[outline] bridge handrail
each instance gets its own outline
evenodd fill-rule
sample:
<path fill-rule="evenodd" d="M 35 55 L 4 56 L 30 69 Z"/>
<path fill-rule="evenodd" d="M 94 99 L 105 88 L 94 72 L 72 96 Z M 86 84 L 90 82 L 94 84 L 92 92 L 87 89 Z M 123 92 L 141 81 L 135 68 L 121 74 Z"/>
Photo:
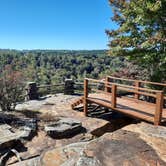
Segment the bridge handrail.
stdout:
<path fill-rule="evenodd" d="M 108 82 L 107 81 L 103 81 L 101 82 L 101 80 L 99 80 L 88 78 L 84 78 L 87 80 L 94 82 L 103 83 L 105 84 L 105 86 L 110 88 L 112 87 L 108 85 L 114 85 L 126 88 L 128 88 L 140 90 L 151 92 L 157 93 L 158 92 L 164 92 L 161 90 L 156 90 L 150 89 L 139 87 L 132 86 L 128 85 L 121 84 Z"/>
<path fill-rule="evenodd" d="M 115 83 L 105 82 L 108 84 L 112 85 L 116 85 L 120 87 L 128 88 L 140 90 L 144 91 L 153 92 L 151 93 L 155 92 L 154 93 L 160 92 L 164 92 L 160 90 L 155 90 L 146 88 L 138 87 L 127 85 Z"/>
<path fill-rule="evenodd" d="M 147 96 L 150 96 L 156 98 L 156 95 L 154 94 L 143 92 L 136 91 L 125 88 L 121 87 L 118 87 L 119 90 L 123 90 L 129 92 L 135 93 Z M 94 88 L 90 90 L 94 91 L 106 94 L 110 94 L 112 92 L 107 92 L 102 90 L 94 89 Z M 109 86 L 110 88 L 112 87 L 110 86 Z"/>
<path fill-rule="evenodd" d="M 129 79 L 121 78 L 110 76 L 107 77 L 117 80 L 120 80 L 132 82 L 136 82 L 137 81 L 141 83 L 155 85 L 162 86 L 166 87 L 166 83 L 153 82 L 140 80 Z"/>

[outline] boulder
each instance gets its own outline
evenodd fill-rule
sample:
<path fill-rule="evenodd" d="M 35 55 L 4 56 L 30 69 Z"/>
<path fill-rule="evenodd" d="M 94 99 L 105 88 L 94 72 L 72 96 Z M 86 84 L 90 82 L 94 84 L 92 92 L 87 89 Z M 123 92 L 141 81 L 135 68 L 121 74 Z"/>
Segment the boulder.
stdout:
<path fill-rule="evenodd" d="M 121 129 L 112 133 L 108 133 L 94 140 L 87 142 L 82 143 L 72 144 L 62 147 L 49 150 L 43 153 L 41 157 L 40 162 L 42 166 L 68 166 L 66 165 L 75 166 L 122 166 L 133 166 L 158 165 L 163 166 L 166 164 L 157 154 L 154 149 L 143 140 L 139 138 L 139 134 Z"/>
<path fill-rule="evenodd" d="M 62 117 L 58 119 L 54 122 L 52 122 L 50 123 L 45 125 L 44 129 L 47 133 L 49 135 L 54 138 L 65 138 L 65 137 L 69 138 L 76 134 L 81 132 L 82 130 L 83 132 L 83 128 L 81 122 L 77 120 L 70 118 L 66 118 Z"/>

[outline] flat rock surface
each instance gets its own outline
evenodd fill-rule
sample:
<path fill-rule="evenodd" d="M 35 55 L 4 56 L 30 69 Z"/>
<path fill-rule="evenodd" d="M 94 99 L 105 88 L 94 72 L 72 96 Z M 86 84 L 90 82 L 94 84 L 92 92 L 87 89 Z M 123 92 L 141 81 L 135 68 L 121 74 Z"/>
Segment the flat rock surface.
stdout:
<path fill-rule="evenodd" d="M 155 126 L 147 123 L 141 122 L 143 123 L 136 124 L 132 124 L 127 126 L 123 128 L 124 130 L 131 131 L 137 133 L 138 133 L 140 138 L 145 141 L 154 149 L 155 149 L 156 153 L 166 162 L 166 127 L 162 126 Z"/>
<path fill-rule="evenodd" d="M 35 100 L 29 101 L 22 104 L 17 105 L 16 110 L 20 111 L 24 111 L 39 112 L 40 115 L 43 116 L 48 114 L 53 117 L 63 117 L 72 118 L 80 121 L 81 122 L 83 127 L 86 128 L 87 132 L 92 133 L 95 135 L 95 131 L 97 135 L 99 134 L 101 130 L 105 130 L 104 129 L 110 122 L 106 120 L 94 118 L 86 117 L 83 114 L 83 112 L 76 111 L 71 109 L 71 104 L 75 99 L 80 98 L 80 96 L 72 95 L 57 94 L 47 97 L 41 101 Z"/>
<path fill-rule="evenodd" d="M 42 166 L 68 166 L 66 165 L 75 166 L 122 166 L 126 165 L 129 166 L 134 166 L 157 165 L 164 166 L 166 163 L 160 159 L 154 149 L 150 146 L 143 140 L 139 138 L 139 134 L 132 132 L 123 130 L 119 130 L 112 133 L 108 133 L 104 135 L 97 139 L 91 141 L 87 143 L 81 143 L 73 144 L 58 148 L 46 151 L 42 156 L 40 161 Z"/>
<path fill-rule="evenodd" d="M 49 95 L 44 97 L 39 100 L 31 100 L 17 105 L 15 109 L 19 111 L 25 110 L 34 111 L 42 111 L 43 113 L 44 109 L 46 112 L 48 107 L 51 108 L 52 104 L 53 105 L 59 106 L 59 104 L 63 104 L 66 106 L 64 107 L 62 105 L 62 108 L 67 108 L 66 107 L 67 104 L 69 108 L 70 106 L 70 100 L 77 98 L 79 96 L 69 95 L 58 94 L 54 95 Z"/>

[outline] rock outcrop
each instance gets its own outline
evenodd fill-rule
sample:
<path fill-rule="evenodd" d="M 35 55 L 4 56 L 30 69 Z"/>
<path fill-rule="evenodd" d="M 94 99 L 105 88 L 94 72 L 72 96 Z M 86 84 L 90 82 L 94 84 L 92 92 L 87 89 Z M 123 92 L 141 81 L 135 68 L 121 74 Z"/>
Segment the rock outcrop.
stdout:
<path fill-rule="evenodd" d="M 19 106 L 18 112 L 28 116 L 28 110 L 30 114 L 34 112 L 37 113 L 35 118 L 38 120 L 38 128 L 37 135 L 30 141 L 24 143 L 24 149 L 18 151 L 21 160 L 20 163 L 15 155 L 6 163 L 17 166 L 31 165 L 54 166 L 129 166 L 142 166 L 146 165 L 155 166 L 162 166 L 166 165 L 166 127 L 157 126 L 157 127 L 147 123 L 140 123 L 127 125 L 132 122 L 131 119 L 126 118 L 122 115 L 117 114 L 103 108 L 99 108 L 99 110 L 93 109 L 98 107 L 93 107 L 92 112 L 88 115 L 91 117 L 85 117 L 82 112 L 81 107 L 77 110 L 72 110 L 70 107 L 70 102 L 79 96 L 75 96 L 58 94 L 56 95 L 47 97 L 47 98 L 40 101 L 30 101 Z M 75 135 L 71 135 L 76 131 L 81 131 L 82 127 L 86 129 L 86 133 L 79 133 Z M 26 125 L 32 128 L 33 120 L 31 123 L 28 119 Z M 6 126 L 7 132 L 13 132 L 10 127 Z M 47 135 L 53 133 L 54 138 Z M 22 126 L 22 121 L 18 121 L 20 126 Z M 20 149 L 16 146 L 16 150 Z M 36 102 L 38 105 L 34 106 Z"/>
<path fill-rule="evenodd" d="M 86 128 L 87 132 L 99 136 L 103 134 L 110 123 L 110 122 L 106 120 L 93 118 L 85 117 L 82 112 L 72 110 L 70 105 L 72 100 L 73 100 L 76 98 L 78 98 L 78 96 L 70 95 L 57 94 L 57 95 L 48 96 L 44 99 L 40 101 L 34 100 L 26 102 L 22 104 L 17 105 L 16 109 L 19 111 L 27 112 L 30 111 L 31 113 L 34 112 L 38 112 L 41 117 L 47 116 L 49 113 L 51 117 L 55 117 L 59 118 L 63 117 L 75 119 L 81 122 L 83 127 Z"/>
<path fill-rule="evenodd" d="M 76 144 L 72 144 L 58 148 L 56 148 L 46 151 L 42 156 L 40 161 L 42 166 L 68 166 L 66 165 L 75 166 L 121 166 L 143 166 L 147 165 L 154 166 L 165 166 L 166 164 L 164 160 L 163 156 L 159 155 L 162 151 L 158 149 L 154 149 L 154 146 L 149 142 L 156 142 L 153 140 L 155 136 L 159 144 L 158 146 L 162 147 L 163 151 L 162 152 L 165 153 L 166 149 L 165 132 L 165 128 L 160 127 L 156 130 L 155 126 L 144 123 L 139 124 L 131 125 L 123 129 L 118 130 L 112 133 L 107 133 L 100 137 L 94 140 L 87 142 L 81 142 Z M 145 129 L 145 134 L 142 130 L 142 133 L 134 130 L 135 128 L 140 129 Z M 143 139 L 143 135 L 148 135 L 149 139 Z M 159 136 L 161 140 L 164 139 L 162 143 L 158 140 Z M 150 138 L 153 141 L 149 141 Z M 132 130 L 134 131 L 129 131 L 129 129 Z M 159 132 L 161 134 L 161 138 L 160 136 Z"/>

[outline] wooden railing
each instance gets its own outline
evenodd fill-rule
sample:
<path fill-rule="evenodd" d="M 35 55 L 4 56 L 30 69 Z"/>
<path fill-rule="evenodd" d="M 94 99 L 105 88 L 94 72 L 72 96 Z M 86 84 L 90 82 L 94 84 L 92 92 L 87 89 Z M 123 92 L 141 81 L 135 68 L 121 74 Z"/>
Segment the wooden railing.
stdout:
<path fill-rule="evenodd" d="M 31 82 L 27 83 L 27 85 L 25 89 L 25 95 L 23 96 L 25 99 L 26 100 L 35 100 L 41 97 L 51 93 L 52 94 L 61 93 L 68 94 L 83 93 L 84 82 L 75 82 L 69 79 L 68 79 L 64 81 L 65 82 L 54 84 L 49 84 L 41 85 L 37 85 L 37 83 L 33 82 Z"/>
<path fill-rule="evenodd" d="M 138 80 L 128 79 L 115 77 L 111 76 L 107 76 L 106 78 L 107 82 L 113 82 L 110 80 L 113 80 L 118 81 L 116 80 L 122 81 L 126 81 L 132 83 L 135 87 L 136 90 L 139 91 L 139 87 L 143 86 L 143 87 L 148 84 L 149 85 L 153 85 L 157 86 L 161 88 L 162 87 L 163 94 L 164 92 L 166 93 L 166 83 L 152 82 L 148 81 Z M 136 93 L 135 93 L 134 97 L 137 99 L 139 99 L 139 97 L 140 95 Z M 166 95 L 164 97 L 165 101 L 166 99 Z"/>
<path fill-rule="evenodd" d="M 158 125 L 160 123 L 162 115 L 164 97 L 164 92 L 161 90 L 157 90 L 145 88 L 139 86 L 140 83 L 148 83 L 162 86 L 166 86 L 166 84 L 149 82 L 147 81 L 130 80 L 117 78 L 116 79 L 120 80 L 131 81 L 135 82 L 135 86 L 129 85 L 120 84 L 116 83 L 110 82 L 109 78 L 114 78 L 115 80 L 115 77 L 108 77 L 104 80 L 98 80 L 87 78 L 84 79 L 84 112 L 86 116 L 87 114 L 87 106 L 88 90 L 88 86 L 92 84 L 90 83 L 94 83 L 103 84 L 105 88 L 102 92 L 102 90 L 92 89 L 94 91 L 111 94 L 111 102 L 113 110 L 115 107 L 116 109 L 117 101 L 117 90 L 121 90 L 129 92 L 134 93 L 134 98 L 138 100 L 139 100 L 139 95 L 141 95 L 153 97 L 156 99 L 156 108 L 154 118 L 154 124 Z"/>

